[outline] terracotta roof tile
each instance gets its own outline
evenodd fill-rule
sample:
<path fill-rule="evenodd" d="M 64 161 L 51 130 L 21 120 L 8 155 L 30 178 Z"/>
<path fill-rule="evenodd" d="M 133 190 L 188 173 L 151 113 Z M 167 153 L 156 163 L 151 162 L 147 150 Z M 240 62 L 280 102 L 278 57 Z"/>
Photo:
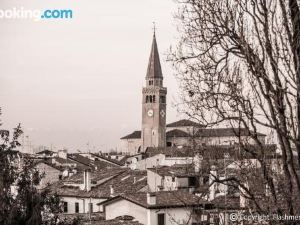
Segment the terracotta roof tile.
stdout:
<path fill-rule="evenodd" d="M 92 185 L 91 191 L 80 190 L 79 187 L 69 186 L 75 184 L 79 184 L 83 183 L 83 173 L 77 174 L 63 181 L 57 183 L 50 188 L 60 196 L 68 196 L 89 197 L 106 198 L 110 198 L 110 185 L 114 190 L 115 195 L 124 193 L 137 192 L 146 186 L 147 186 L 147 178 L 146 171 L 133 171 L 129 169 L 121 168 L 109 168 L 99 171 L 95 171 L 91 173 Z"/>
<path fill-rule="evenodd" d="M 122 139 L 140 139 L 141 137 L 141 131 L 134 131 L 134 132 L 121 138 Z"/>
<path fill-rule="evenodd" d="M 250 136 L 250 132 L 246 129 L 242 128 L 238 129 L 238 128 L 207 128 L 198 130 L 195 136 L 202 137 L 220 137 L 237 136 Z M 257 133 L 258 136 L 266 136 L 266 135 L 261 133 Z"/>
<path fill-rule="evenodd" d="M 176 137 L 190 137 L 190 135 L 188 133 L 178 129 L 176 129 L 166 132 L 166 134 L 167 138 Z"/>
<path fill-rule="evenodd" d="M 191 120 L 183 119 L 172 123 L 167 124 L 166 127 L 202 127 L 204 126 L 200 124 L 192 121 Z"/>
<path fill-rule="evenodd" d="M 56 153 L 50 150 L 45 149 L 45 150 L 40 151 L 34 154 L 44 154 L 53 155 L 51 154 Z"/>
<path fill-rule="evenodd" d="M 127 199 L 127 200 L 137 204 L 145 208 L 165 208 L 188 207 L 196 207 L 209 204 L 207 201 L 188 192 L 182 191 L 159 191 L 161 192 L 150 193 L 156 196 L 156 204 L 151 205 L 147 204 L 147 193 L 143 192 L 134 193 L 123 195 L 118 196 L 110 200 L 100 203 L 101 204 L 106 205 L 118 199 Z"/>

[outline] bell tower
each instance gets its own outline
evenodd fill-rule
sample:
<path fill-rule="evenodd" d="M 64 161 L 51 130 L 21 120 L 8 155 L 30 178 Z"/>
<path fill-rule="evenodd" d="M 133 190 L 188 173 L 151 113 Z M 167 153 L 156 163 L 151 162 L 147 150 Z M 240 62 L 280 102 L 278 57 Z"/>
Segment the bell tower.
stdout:
<path fill-rule="evenodd" d="M 142 108 L 142 148 L 144 152 L 147 147 L 166 147 L 166 102 L 167 88 L 163 87 L 163 78 L 160 61 L 156 39 L 155 30 L 154 31 L 152 45 L 146 76 L 146 85 L 142 91 L 143 95 Z"/>

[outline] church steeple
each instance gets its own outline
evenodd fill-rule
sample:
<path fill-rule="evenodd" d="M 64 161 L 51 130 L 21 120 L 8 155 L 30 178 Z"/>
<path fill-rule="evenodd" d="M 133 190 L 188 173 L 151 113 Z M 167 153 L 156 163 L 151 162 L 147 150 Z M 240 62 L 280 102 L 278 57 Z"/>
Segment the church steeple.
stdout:
<path fill-rule="evenodd" d="M 154 30 L 152 45 L 147 72 L 146 79 L 146 87 L 143 88 L 142 121 L 142 150 L 145 151 L 149 147 L 166 147 L 166 102 L 167 88 L 163 87 L 163 78 L 159 56 L 156 39 L 155 32 L 155 28 Z"/>
<path fill-rule="evenodd" d="M 154 79 L 158 78 L 163 79 L 162 71 L 160 61 L 159 55 L 156 38 L 155 29 L 154 31 L 152 45 L 149 61 L 147 71 L 146 79 Z"/>

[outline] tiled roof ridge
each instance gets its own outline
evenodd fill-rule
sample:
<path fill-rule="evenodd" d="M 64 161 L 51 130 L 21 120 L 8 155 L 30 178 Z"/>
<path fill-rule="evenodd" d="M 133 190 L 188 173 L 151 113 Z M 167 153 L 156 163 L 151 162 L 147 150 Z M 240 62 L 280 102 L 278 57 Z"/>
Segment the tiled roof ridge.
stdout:
<path fill-rule="evenodd" d="M 114 176 L 109 177 L 109 179 L 107 179 L 101 183 L 98 184 L 92 187 L 93 188 L 98 187 L 105 184 L 115 178 L 119 176 L 128 171 L 129 170 L 124 170 L 120 171 L 116 174 L 112 175 Z"/>
<path fill-rule="evenodd" d="M 42 159 L 43 160 L 38 161 L 35 163 L 34 164 L 34 165 L 38 165 L 39 163 L 43 163 L 51 167 L 60 171 L 63 171 L 64 170 L 62 166 L 58 166 L 46 160 Z"/>
<path fill-rule="evenodd" d="M 76 159 L 71 157 L 68 155 L 67 158 L 74 161 L 82 164 L 86 166 L 91 167 L 91 164 L 88 164 L 80 161 Z"/>
<path fill-rule="evenodd" d="M 104 157 L 100 155 L 95 153 L 91 153 L 91 155 L 95 156 L 108 161 L 117 165 L 121 166 L 125 165 L 120 162 L 116 160 L 110 159 L 106 157 Z"/>
<path fill-rule="evenodd" d="M 184 126 L 182 127 L 190 126 L 199 127 L 203 127 L 203 125 L 200 125 L 202 124 L 196 122 L 189 119 L 183 119 L 170 123 L 167 124 L 166 127 L 180 127 Z"/>

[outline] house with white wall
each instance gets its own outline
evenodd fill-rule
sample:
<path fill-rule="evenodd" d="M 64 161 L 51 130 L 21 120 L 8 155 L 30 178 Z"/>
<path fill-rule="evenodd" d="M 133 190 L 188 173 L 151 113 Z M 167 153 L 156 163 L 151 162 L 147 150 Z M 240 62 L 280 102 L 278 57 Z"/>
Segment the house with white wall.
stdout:
<path fill-rule="evenodd" d="M 133 217 L 142 224 L 147 225 L 171 225 L 178 224 L 191 225 L 199 222 L 199 214 L 203 213 L 204 215 L 206 209 L 210 209 L 212 205 L 206 201 L 190 193 L 182 191 L 171 191 L 167 192 L 163 191 L 162 192 L 150 193 L 135 193 L 127 195 L 120 195 L 99 204 L 103 206 L 106 220 L 110 220 L 123 215 L 128 215 Z"/>
<path fill-rule="evenodd" d="M 188 192 L 193 192 L 200 186 L 204 185 L 202 177 L 201 177 L 198 169 L 191 165 L 186 164 L 184 165 L 174 165 L 170 167 L 168 166 L 164 166 L 153 168 L 147 169 L 147 179 L 149 191 L 153 192 L 156 191 L 167 191 L 184 190 Z"/>
<path fill-rule="evenodd" d="M 153 168 L 159 166 L 171 166 L 177 164 L 192 164 L 194 160 L 195 156 L 195 154 L 189 147 L 179 148 L 173 147 L 159 148 L 150 147 L 146 150 L 144 158 L 138 161 L 133 162 L 128 166 L 132 169 L 145 170 L 149 168 Z"/>

